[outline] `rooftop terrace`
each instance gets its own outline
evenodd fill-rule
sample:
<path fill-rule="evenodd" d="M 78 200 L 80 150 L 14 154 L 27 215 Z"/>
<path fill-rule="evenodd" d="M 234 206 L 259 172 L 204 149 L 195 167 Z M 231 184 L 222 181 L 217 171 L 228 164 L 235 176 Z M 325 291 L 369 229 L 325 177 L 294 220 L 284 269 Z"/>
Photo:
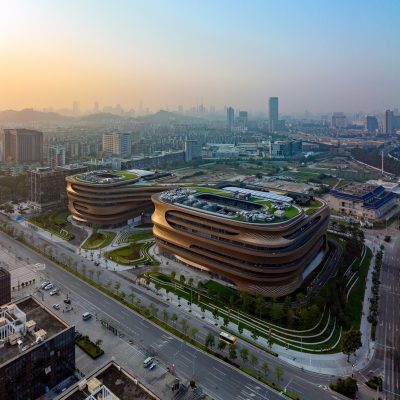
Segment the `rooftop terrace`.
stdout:
<path fill-rule="evenodd" d="M 135 379 L 136 378 L 116 364 L 111 361 L 90 376 L 86 378 L 87 383 L 79 388 L 79 383 L 62 395 L 57 398 L 60 400 L 94 400 L 98 399 L 109 400 L 156 400 L 160 398 Z"/>
<path fill-rule="evenodd" d="M 243 222 L 256 223 L 277 223 L 289 220 L 296 216 L 301 212 L 300 208 L 292 205 L 293 199 L 287 196 L 282 196 L 269 192 L 254 191 L 241 188 L 229 187 L 221 189 L 217 189 L 202 187 L 191 187 L 189 188 L 179 188 L 164 192 L 159 196 L 162 201 L 173 204 L 178 204 L 181 206 L 217 216 Z"/>
<path fill-rule="evenodd" d="M 7 362 L 13 358 L 35 346 L 42 341 L 52 337 L 67 328 L 69 326 L 48 309 L 32 297 L 29 297 L 12 304 L 0 308 L 0 365 Z"/>
<path fill-rule="evenodd" d="M 100 170 L 91 171 L 78 174 L 74 176 L 75 180 L 92 184 L 103 184 L 101 185 L 120 182 L 127 181 L 139 178 L 139 175 L 129 171 Z"/>

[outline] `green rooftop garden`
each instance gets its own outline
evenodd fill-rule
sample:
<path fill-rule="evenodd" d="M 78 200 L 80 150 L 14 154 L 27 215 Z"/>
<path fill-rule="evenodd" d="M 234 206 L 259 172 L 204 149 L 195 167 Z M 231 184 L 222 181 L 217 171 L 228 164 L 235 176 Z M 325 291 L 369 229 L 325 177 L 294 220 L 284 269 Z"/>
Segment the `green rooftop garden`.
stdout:
<path fill-rule="evenodd" d="M 139 176 L 136 174 L 128 171 L 108 170 L 102 171 L 92 171 L 88 173 L 83 173 L 75 175 L 74 178 L 78 181 L 92 183 L 94 184 L 99 183 L 103 183 L 100 181 L 107 178 L 120 177 L 124 178 L 121 180 L 128 180 L 137 179 Z M 95 181 L 98 180 L 98 182 Z"/>

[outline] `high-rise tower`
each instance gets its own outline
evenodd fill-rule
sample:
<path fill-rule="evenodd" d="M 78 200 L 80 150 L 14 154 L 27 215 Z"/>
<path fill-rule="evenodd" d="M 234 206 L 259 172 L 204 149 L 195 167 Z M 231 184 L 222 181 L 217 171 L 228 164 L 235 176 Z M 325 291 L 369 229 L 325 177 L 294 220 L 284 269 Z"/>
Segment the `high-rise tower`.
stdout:
<path fill-rule="evenodd" d="M 269 131 L 273 133 L 276 129 L 278 125 L 279 118 L 278 101 L 278 97 L 270 97 L 269 100 Z"/>
<path fill-rule="evenodd" d="M 234 109 L 232 107 L 228 107 L 227 110 L 227 124 L 228 130 L 231 130 L 234 125 Z"/>

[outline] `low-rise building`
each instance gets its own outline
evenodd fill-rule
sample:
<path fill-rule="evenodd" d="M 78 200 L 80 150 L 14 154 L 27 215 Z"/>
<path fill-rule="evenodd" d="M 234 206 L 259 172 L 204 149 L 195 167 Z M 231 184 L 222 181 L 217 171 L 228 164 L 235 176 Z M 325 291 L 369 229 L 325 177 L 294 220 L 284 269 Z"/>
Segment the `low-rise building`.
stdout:
<path fill-rule="evenodd" d="M 327 203 L 333 211 L 341 215 L 351 216 L 360 220 L 376 220 L 384 218 L 385 215 L 396 206 L 396 193 L 386 191 L 384 187 L 353 182 L 338 188 L 331 190 L 327 197 Z"/>
<path fill-rule="evenodd" d="M 55 399 L 58 400 L 130 400 L 134 399 L 141 400 L 160 400 L 160 398 L 142 383 L 132 374 L 113 361 L 110 361 L 91 374 L 86 377 L 68 389 L 62 394 Z"/>
<path fill-rule="evenodd" d="M 57 385 L 75 373 L 75 329 L 60 318 L 43 304 L 38 301 L 33 297 L 27 297 L 15 303 L 5 305 L 0 308 L 0 400 L 16 400 L 37 399 Z"/>

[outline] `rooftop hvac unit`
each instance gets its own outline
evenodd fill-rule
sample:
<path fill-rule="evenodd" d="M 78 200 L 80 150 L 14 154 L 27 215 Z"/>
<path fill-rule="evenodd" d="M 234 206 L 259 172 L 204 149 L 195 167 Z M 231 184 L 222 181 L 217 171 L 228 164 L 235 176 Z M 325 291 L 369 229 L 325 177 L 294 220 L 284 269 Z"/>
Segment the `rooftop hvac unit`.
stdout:
<path fill-rule="evenodd" d="M 97 378 L 93 378 L 87 382 L 87 386 L 89 393 L 93 394 L 94 393 L 100 388 L 101 384 L 101 383 Z"/>
<path fill-rule="evenodd" d="M 81 391 L 82 391 L 86 388 L 87 384 L 87 380 L 85 379 L 84 379 L 80 381 L 78 385 L 78 389 Z"/>

